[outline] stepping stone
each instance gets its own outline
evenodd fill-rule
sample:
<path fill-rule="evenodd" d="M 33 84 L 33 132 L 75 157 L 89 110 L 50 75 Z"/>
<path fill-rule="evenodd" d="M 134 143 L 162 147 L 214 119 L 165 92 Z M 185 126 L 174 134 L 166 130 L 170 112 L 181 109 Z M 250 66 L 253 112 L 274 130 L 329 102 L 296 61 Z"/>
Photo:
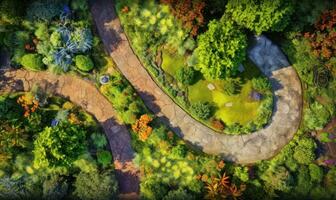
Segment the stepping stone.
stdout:
<path fill-rule="evenodd" d="M 245 69 L 243 65 L 241 63 L 238 68 L 238 71 L 242 73 L 243 71 L 244 73 Z"/>
<path fill-rule="evenodd" d="M 233 105 L 233 103 L 231 102 L 229 102 L 224 105 L 227 107 L 232 107 Z"/>
<path fill-rule="evenodd" d="M 260 101 L 262 98 L 262 94 L 254 90 L 250 93 L 250 98 L 254 101 Z"/>
<path fill-rule="evenodd" d="M 210 82 L 207 86 L 209 90 L 213 91 L 215 88 L 215 86 L 211 83 Z"/>

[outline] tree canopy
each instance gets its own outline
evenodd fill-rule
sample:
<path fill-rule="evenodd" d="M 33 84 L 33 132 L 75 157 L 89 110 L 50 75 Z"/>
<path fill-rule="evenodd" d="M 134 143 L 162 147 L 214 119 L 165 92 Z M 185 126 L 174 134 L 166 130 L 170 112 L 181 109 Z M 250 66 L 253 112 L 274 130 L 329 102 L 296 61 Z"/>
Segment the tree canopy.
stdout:
<path fill-rule="evenodd" d="M 226 8 L 226 12 L 231 15 L 234 21 L 239 25 L 245 27 L 259 35 L 263 32 L 268 31 L 281 31 L 287 26 L 290 19 L 291 15 L 294 11 L 294 7 L 292 1 L 288 0 L 238 0 L 229 0 Z"/>
<path fill-rule="evenodd" d="M 247 39 L 245 34 L 235 25 L 233 21 L 225 17 L 218 21 L 216 20 L 211 21 L 208 26 L 208 31 L 198 37 L 198 46 L 195 52 L 197 58 L 197 62 L 196 67 L 198 67 L 207 79 L 223 79 L 229 77 L 233 75 L 237 72 L 239 64 L 244 60 L 246 55 Z"/>
<path fill-rule="evenodd" d="M 34 143 L 34 166 L 38 168 L 40 167 L 57 166 L 71 166 L 74 160 L 85 151 L 87 147 L 86 140 L 86 133 L 83 129 L 78 126 L 72 125 L 66 123 L 62 123 L 55 127 L 46 127 L 43 132 L 41 132 L 37 138 Z"/>

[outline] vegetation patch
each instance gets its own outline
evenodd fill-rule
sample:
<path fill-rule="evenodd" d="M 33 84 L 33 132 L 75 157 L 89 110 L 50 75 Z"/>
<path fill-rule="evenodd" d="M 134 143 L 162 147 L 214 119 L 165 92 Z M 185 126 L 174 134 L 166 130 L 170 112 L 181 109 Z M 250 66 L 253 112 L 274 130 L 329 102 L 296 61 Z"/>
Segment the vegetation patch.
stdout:
<path fill-rule="evenodd" d="M 0 107 L 1 111 L 0 118 L 0 144 L 0 197 L 4 199 L 13 198 L 54 198 L 61 199 L 65 198 L 96 199 L 109 199 L 115 197 L 117 193 L 117 184 L 115 179 L 111 153 L 108 149 L 106 137 L 93 117 L 71 103 L 59 97 L 44 95 L 37 88 L 29 93 L 16 93 L 0 96 Z"/>

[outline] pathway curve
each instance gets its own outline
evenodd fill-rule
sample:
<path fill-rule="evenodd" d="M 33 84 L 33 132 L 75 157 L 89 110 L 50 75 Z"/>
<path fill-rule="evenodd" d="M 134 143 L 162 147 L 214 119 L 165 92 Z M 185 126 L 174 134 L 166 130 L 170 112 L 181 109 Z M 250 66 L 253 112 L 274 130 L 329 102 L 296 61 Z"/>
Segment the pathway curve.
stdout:
<path fill-rule="evenodd" d="M 117 115 L 112 106 L 91 82 L 83 80 L 75 76 L 67 75 L 54 75 L 47 72 L 33 72 L 22 70 L 0 70 L 0 92 L 25 91 L 30 91 L 34 85 L 38 85 L 50 93 L 64 97 L 80 106 L 88 112 L 94 115 L 103 128 L 108 138 L 110 147 L 112 152 L 116 171 L 116 175 L 119 185 L 119 189 L 122 197 L 126 196 L 130 198 L 136 198 L 139 191 L 139 184 L 138 171 L 132 162 L 134 154 L 131 144 L 131 139 L 128 131 L 126 127 L 118 122 L 115 118 Z"/>
<path fill-rule="evenodd" d="M 272 119 L 269 125 L 261 130 L 248 135 L 231 136 L 218 133 L 200 123 L 188 115 L 186 112 L 173 102 L 171 98 L 162 91 L 152 79 L 140 62 L 132 50 L 115 11 L 113 0 L 91 0 L 91 11 L 99 33 L 107 51 L 108 51 L 120 70 L 136 89 L 148 107 L 169 126 L 186 141 L 196 146 L 206 153 L 219 155 L 227 160 L 242 163 L 251 163 L 270 158 L 277 154 L 292 138 L 299 126 L 301 118 L 302 100 L 301 84 L 295 70 L 291 67 L 281 67 L 283 56 L 275 57 L 271 54 L 267 54 L 269 42 L 265 42 L 259 45 L 264 45 L 264 49 L 255 48 L 250 51 L 250 56 L 255 56 L 260 68 L 271 81 L 275 96 L 274 110 Z"/>

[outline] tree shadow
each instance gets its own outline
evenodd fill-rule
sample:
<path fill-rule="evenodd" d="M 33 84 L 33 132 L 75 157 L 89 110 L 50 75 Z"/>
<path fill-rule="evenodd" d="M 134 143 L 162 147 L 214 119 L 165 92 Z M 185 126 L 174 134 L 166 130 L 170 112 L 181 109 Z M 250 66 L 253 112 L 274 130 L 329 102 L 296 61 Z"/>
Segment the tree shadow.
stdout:
<path fill-rule="evenodd" d="M 111 53 L 116 49 L 117 49 L 120 44 L 125 38 L 124 39 L 120 37 L 120 33 L 124 32 L 123 31 L 118 19 L 116 10 L 115 9 L 115 2 L 112 0 L 90 0 L 89 3 L 92 16 L 98 32 L 102 41 L 103 42 L 107 52 L 110 54 Z"/>
<path fill-rule="evenodd" d="M 103 128 L 107 138 L 108 138 L 108 142 L 113 156 L 115 167 L 115 171 L 116 177 L 118 181 L 119 187 L 119 191 L 122 193 L 133 193 L 131 192 L 138 193 L 139 191 L 139 172 L 132 162 L 134 158 L 134 152 L 131 145 L 131 137 L 127 129 L 127 127 L 117 122 L 117 120 L 113 118 L 110 118 L 105 121 L 100 123 Z"/>
<path fill-rule="evenodd" d="M 13 77 L 15 76 L 11 76 L 7 74 L 4 74 L 9 70 L 1 70 L 0 68 L 0 91 L 3 92 L 7 92 L 9 93 L 15 91 L 24 91 L 24 85 L 22 80 L 18 80 Z"/>
<path fill-rule="evenodd" d="M 147 92 L 139 91 L 137 91 L 138 94 L 141 98 L 147 107 L 156 115 L 158 115 L 161 111 L 161 110 L 160 106 L 155 103 L 156 97 L 151 94 Z"/>

